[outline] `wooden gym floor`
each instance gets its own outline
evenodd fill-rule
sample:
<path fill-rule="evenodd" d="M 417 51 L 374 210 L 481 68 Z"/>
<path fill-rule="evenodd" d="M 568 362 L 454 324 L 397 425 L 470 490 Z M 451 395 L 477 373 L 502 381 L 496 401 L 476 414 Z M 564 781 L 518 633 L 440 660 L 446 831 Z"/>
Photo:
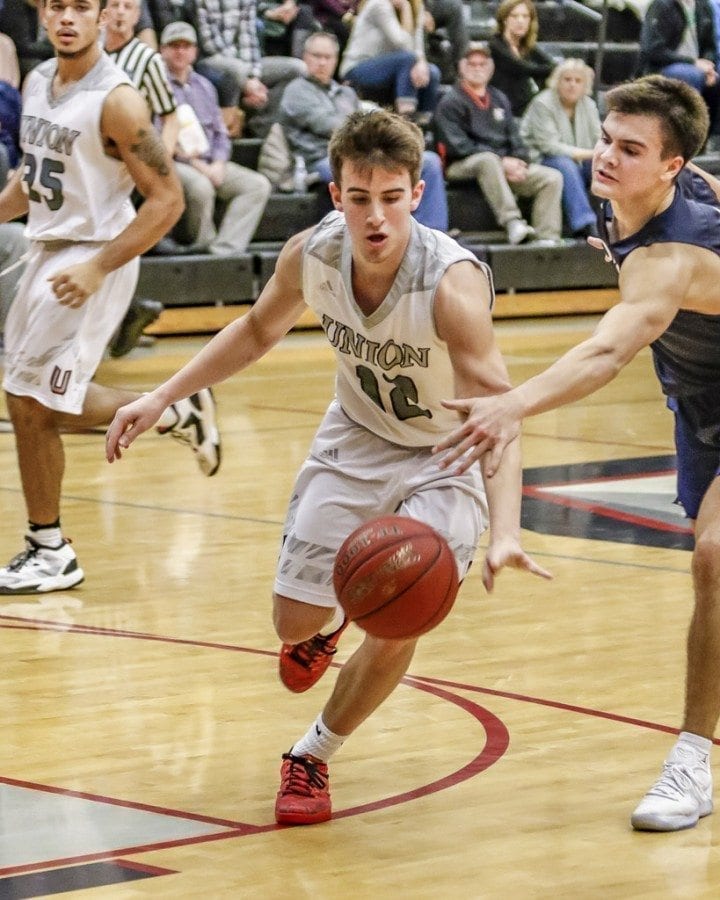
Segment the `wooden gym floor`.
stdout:
<path fill-rule="evenodd" d="M 331 764 L 335 820 L 309 828 L 279 829 L 272 823 L 279 759 L 320 710 L 336 670 L 306 695 L 289 695 L 278 682 L 269 597 L 278 542 L 291 483 L 333 389 L 333 359 L 319 334 L 293 334 L 262 362 L 217 388 L 225 460 L 216 478 L 202 479 L 187 450 L 156 434 L 143 436 L 119 465 L 107 466 L 100 434 L 68 437 L 63 520 L 87 575 L 79 589 L 38 598 L 6 598 L 0 604 L 5 681 L 0 716 L 0 897 L 56 896 L 119 898 L 488 898 L 716 898 L 720 890 L 720 816 L 711 816 L 689 831 L 668 835 L 632 833 L 628 815 L 657 775 L 679 719 L 683 690 L 685 632 L 691 608 L 687 528 L 673 506 L 671 424 L 645 352 L 613 383 L 583 403 L 527 421 L 524 440 L 527 492 L 523 544 L 555 577 L 550 584 L 511 572 L 503 574 L 492 597 L 483 593 L 478 565 L 465 582 L 452 615 L 421 642 L 408 676 L 388 702 L 349 740 Z M 594 317 L 498 321 L 498 336 L 516 383 L 546 365 L 592 329 Z M 148 389 L 178 367 L 205 338 L 160 338 L 154 347 L 102 364 L 101 381 Z M 18 551 L 25 518 L 11 435 L 0 433 L 2 561 Z M 338 665 L 360 640 L 352 628 L 339 647 Z"/>

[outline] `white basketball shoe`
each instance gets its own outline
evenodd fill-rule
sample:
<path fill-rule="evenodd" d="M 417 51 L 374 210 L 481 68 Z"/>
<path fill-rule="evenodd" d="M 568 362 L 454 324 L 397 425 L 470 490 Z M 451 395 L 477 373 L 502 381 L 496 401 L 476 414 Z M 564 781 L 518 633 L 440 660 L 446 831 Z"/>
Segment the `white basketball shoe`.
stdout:
<path fill-rule="evenodd" d="M 662 775 L 645 796 L 632 815 L 631 822 L 634 830 L 673 831 L 693 827 L 701 817 L 709 815 L 713 809 L 712 791 L 713 785 L 708 752 L 686 741 L 681 740 L 676 743 L 664 764 Z"/>
<path fill-rule="evenodd" d="M 216 421 L 214 397 L 210 389 L 204 389 L 189 397 L 170 406 L 177 416 L 177 421 L 169 427 L 158 427 L 157 431 L 162 434 L 168 434 L 175 439 L 190 446 L 195 456 L 201 472 L 209 478 L 219 470 L 221 459 L 221 449 L 219 433 Z"/>
<path fill-rule="evenodd" d="M 56 548 L 45 547 L 37 543 L 30 537 L 26 536 L 26 549 L 17 555 L 5 566 L 0 569 L 0 595 L 25 594 L 35 594 L 68 589 L 84 581 L 84 573 L 78 564 L 76 555 L 69 542 L 65 541 Z"/>

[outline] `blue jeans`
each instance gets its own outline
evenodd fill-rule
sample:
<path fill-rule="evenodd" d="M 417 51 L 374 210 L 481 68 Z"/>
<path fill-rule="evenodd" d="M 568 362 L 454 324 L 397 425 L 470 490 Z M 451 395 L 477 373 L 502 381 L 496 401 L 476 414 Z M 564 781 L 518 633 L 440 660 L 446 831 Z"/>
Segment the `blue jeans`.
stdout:
<path fill-rule="evenodd" d="M 577 163 L 567 155 L 546 156 L 542 160 L 543 165 L 560 171 L 563 177 L 562 200 L 562 206 L 571 232 L 575 233 L 596 222 L 596 214 L 591 205 L 587 190 L 589 186 L 591 177 L 591 165 L 589 160 Z"/>
<path fill-rule="evenodd" d="M 677 62 L 664 67 L 659 72 L 664 76 L 680 80 L 690 85 L 702 95 L 707 105 L 710 117 L 710 134 L 717 134 L 720 129 L 720 85 L 717 83 L 711 86 L 706 85 L 704 73 L 692 63 Z"/>
<path fill-rule="evenodd" d="M 423 225 L 447 232 L 449 227 L 449 216 L 443 169 L 439 155 L 431 151 L 425 151 L 423 155 L 423 163 L 421 171 L 421 177 L 425 182 L 425 189 L 420 204 L 413 214 L 414 218 Z M 310 171 L 316 172 L 326 184 L 332 182 L 332 175 L 330 170 L 329 159 L 326 157 L 317 161 L 309 167 Z"/>
<path fill-rule="evenodd" d="M 410 77 L 410 73 L 417 60 L 414 54 L 408 51 L 395 51 L 359 63 L 347 72 L 345 78 L 357 92 L 362 94 L 363 89 L 391 91 L 393 100 L 400 98 L 414 98 L 417 102 L 417 110 L 433 113 L 438 100 L 438 87 L 440 80 L 440 73 L 438 67 L 429 63 L 430 81 L 426 87 L 418 89 L 413 86 Z"/>

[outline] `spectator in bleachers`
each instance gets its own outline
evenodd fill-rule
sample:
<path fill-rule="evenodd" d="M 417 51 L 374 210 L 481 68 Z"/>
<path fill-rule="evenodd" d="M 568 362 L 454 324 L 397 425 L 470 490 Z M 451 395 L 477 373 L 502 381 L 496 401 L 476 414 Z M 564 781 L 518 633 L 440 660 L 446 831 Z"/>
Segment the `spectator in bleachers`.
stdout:
<path fill-rule="evenodd" d="M 577 237 L 597 236 L 596 214 L 591 204 L 588 192 L 591 180 L 591 162 L 594 148 L 600 136 L 601 126 L 598 108 L 591 95 L 594 79 L 594 72 L 583 60 L 570 58 L 560 63 L 550 76 L 547 88 L 533 98 L 526 110 L 520 125 L 521 138 L 530 149 L 536 151 L 542 164 L 560 171 L 563 177 L 562 205 L 571 233 Z"/>
<path fill-rule="evenodd" d="M 319 30 L 311 6 L 305 3 L 298 3 L 294 0 L 258 0 L 257 9 L 262 52 L 264 56 L 285 56 L 302 57 L 304 41 L 311 32 Z"/>
<path fill-rule="evenodd" d="M 315 19 L 323 30 L 334 34 L 338 41 L 340 56 L 343 53 L 356 15 L 358 0 L 310 0 L 313 13 Z"/>
<path fill-rule="evenodd" d="M 184 228 L 189 241 L 197 247 L 219 255 L 245 252 L 263 214 L 271 189 L 270 182 L 263 175 L 229 160 L 231 145 L 212 83 L 193 69 L 197 53 L 197 37 L 194 28 L 187 22 L 174 22 L 165 27 L 160 39 L 162 56 L 168 71 L 182 123 L 175 156 L 177 169 L 183 186 L 186 210 L 176 230 Z M 214 224 L 216 199 L 226 204 L 219 229 Z"/>
<path fill-rule="evenodd" d="M 510 243 L 519 244 L 536 237 L 544 243 L 554 243 L 560 240 L 562 227 L 561 195 L 562 191 L 562 176 L 554 169 L 530 162 L 529 150 L 521 141 L 518 123 L 512 113 L 508 99 L 501 91 L 489 85 L 493 70 L 493 62 L 488 44 L 471 43 L 459 65 L 460 78 L 457 84 L 440 99 L 434 119 L 438 141 L 446 157 L 446 176 L 450 182 L 475 179 L 500 225 L 505 229 Z M 516 198 L 532 199 L 532 227 L 522 217 Z"/>
<path fill-rule="evenodd" d="M 169 155 L 174 154 L 178 130 L 175 101 L 160 54 L 134 35 L 134 30 L 140 16 L 140 0 L 106 0 L 105 51 L 125 72 L 146 100 L 153 116 L 160 119 L 162 141 Z"/>
<path fill-rule="evenodd" d="M 186 21 L 191 22 L 194 14 L 193 0 L 144 0 L 143 5 L 149 13 L 155 33 L 159 37 L 166 26 L 174 21 Z"/>
<path fill-rule="evenodd" d="M 21 154 L 19 143 L 19 135 L 22 105 L 21 95 L 17 88 L 5 81 L 0 81 L 0 188 L 4 186 L 10 173 L 17 167 L 20 160 Z"/>
<path fill-rule="evenodd" d="M 27 73 L 39 63 L 54 56 L 54 51 L 40 23 L 35 0 L 4 0 L 0 15 L 0 31 L 13 40 L 19 61 L 21 83 Z"/>
<path fill-rule="evenodd" d="M 18 281 L 24 269 L 22 258 L 29 249 L 30 244 L 24 235 L 24 225 L 18 222 L 0 223 L 0 354 L 4 348 L 4 331 L 5 321 L 16 291 Z"/>
<path fill-rule="evenodd" d="M 304 158 L 308 171 L 317 173 L 323 182 L 329 184 L 332 180 L 328 155 L 328 144 L 333 133 L 360 104 L 359 98 L 351 86 L 337 83 L 332 77 L 338 62 L 339 45 L 336 36 L 327 32 L 318 32 L 307 38 L 303 58 L 307 68 L 307 75 L 293 80 L 285 89 L 281 102 L 280 119 L 292 151 Z M 425 151 L 420 177 L 425 181 L 425 189 L 420 203 L 413 215 L 422 225 L 448 231 L 448 209 L 441 161 L 435 152 Z"/>
<path fill-rule="evenodd" d="M 458 64 L 468 44 L 468 33 L 465 12 L 468 8 L 463 0 L 425 0 L 425 15 L 426 47 L 429 60 L 437 64 L 441 72 L 441 79 L 450 83 L 454 80 Z"/>
<path fill-rule="evenodd" d="M 291 79 L 305 73 L 304 64 L 297 58 L 278 56 L 263 56 L 258 37 L 256 0 L 195 0 L 195 21 L 199 42 L 200 54 L 196 68 L 216 85 L 225 123 L 231 137 L 238 134 L 241 120 L 239 109 L 241 103 L 249 119 L 253 117 L 253 111 L 263 110 L 262 117 L 255 113 L 257 135 L 264 136 L 262 132 L 276 117 L 282 90 Z"/>
<path fill-rule="evenodd" d="M 710 142 L 718 149 L 718 135 L 720 131 L 720 82 L 717 69 L 718 49 L 713 10 L 710 0 L 653 0 L 642 23 L 640 38 L 640 74 L 660 74 L 681 80 L 696 89 L 704 97 L 710 116 Z"/>
<path fill-rule="evenodd" d="M 415 116 L 419 124 L 427 126 L 437 103 L 440 72 L 436 65 L 428 63 L 425 50 L 425 11 L 421 0 L 365 0 L 360 8 L 340 63 L 339 73 L 342 79 L 350 83 L 360 95 L 367 98 L 369 91 L 374 101 L 381 92 L 383 101 L 388 100 L 400 115 Z"/>
<path fill-rule="evenodd" d="M 0 33 L 0 81 L 6 82 L 16 89 L 20 87 L 20 73 L 18 56 L 13 40 L 6 34 Z"/>
<path fill-rule="evenodd" d="M 140 0 L 140 13 L 138 21 L 135 26 L 133 35 L 156 51 L 158 48 L 158 41 L 154 23 L 146 0 Z"/>
<path fill-rule="evenodd" d="M 496 12 L 497 33 L 490 39 L 490 46 L 495 68 L 491 86 L 502 91 L 509 99 L 513 115 L 519 117 L 523 114 L 529 102 L 545 83 L 556 63 L 555 59 L 538 45 L 538 16 L 533 0 L 502 0 Z"/>

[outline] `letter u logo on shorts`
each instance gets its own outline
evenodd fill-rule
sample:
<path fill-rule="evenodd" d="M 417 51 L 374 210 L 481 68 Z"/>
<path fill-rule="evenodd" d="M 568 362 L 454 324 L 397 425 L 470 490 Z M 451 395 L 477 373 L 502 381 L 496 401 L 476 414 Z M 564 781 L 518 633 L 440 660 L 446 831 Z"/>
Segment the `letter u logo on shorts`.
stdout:
<path fill-rule="evenodd" d="M 50 384 L 51 389 L 54 394 L 63 395 L 66 393 L 71 375 L 71 370 L 61 370 L 59 367 L 55 366 L 51 375 Z"/>

